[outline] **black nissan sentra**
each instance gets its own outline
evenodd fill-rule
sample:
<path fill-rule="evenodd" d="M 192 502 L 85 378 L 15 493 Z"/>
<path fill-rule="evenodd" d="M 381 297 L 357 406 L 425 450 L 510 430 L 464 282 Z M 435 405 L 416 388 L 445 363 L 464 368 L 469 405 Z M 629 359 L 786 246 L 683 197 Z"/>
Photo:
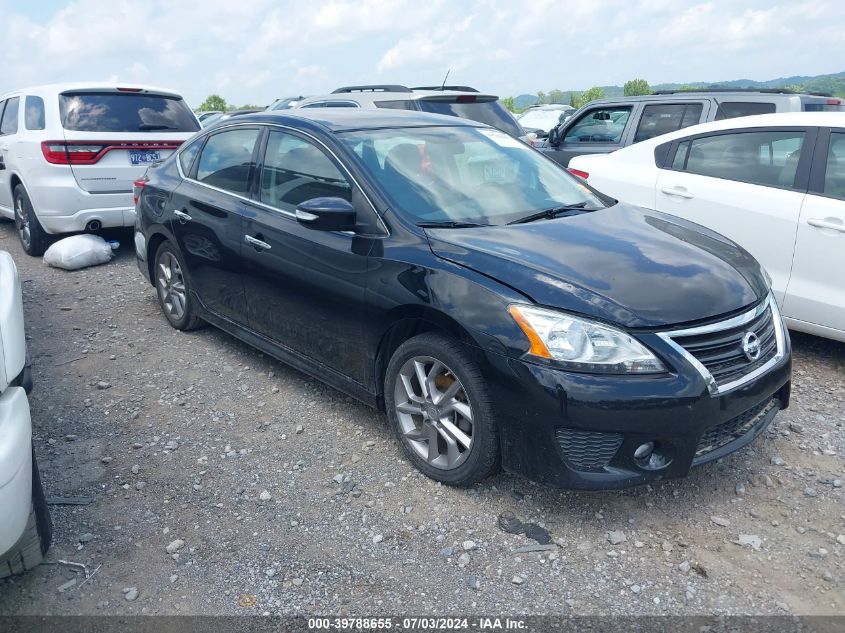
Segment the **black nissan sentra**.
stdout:
<path fill-rule="evenodd" d="M 383 409 L 411 462 L 429 477 L 448 484 L 470 485 L 504 468 L 550 484 L 583 489 L 615 488 L 686 475 L 690 468 L 733 452 L 758 437 L 790 399 L 791 347 L 764 270 L 745 250 L 718 234 L 675 217 L 618 203 L 592 190 L 549 159 L 501 131 L 467 120 L 413 112 L 320 110 L 242 116 L 204 130 L 135 184 L 138 210 L 135 240 L 139 267 L 154 286 L 165 317 L 176 329 L 189 330 L 206 322 L 372 406 Z"/>

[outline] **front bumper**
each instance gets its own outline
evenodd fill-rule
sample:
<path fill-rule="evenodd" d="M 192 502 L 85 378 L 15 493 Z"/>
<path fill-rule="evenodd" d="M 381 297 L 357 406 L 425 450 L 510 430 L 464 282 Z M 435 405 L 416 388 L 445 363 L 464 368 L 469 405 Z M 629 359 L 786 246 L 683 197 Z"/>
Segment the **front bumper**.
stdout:
<path fill-rule="evenodd" d="M 32 489 L 32 434 L 30 412 L 27 397 L 23 386 L 7 387 L 0 398 L 0 511 L 0 557 L 17 543 L 23 533 L 30 513 Z"/>
<path fill-rule="evenodd" d="M 546 484 L 575 489 L 614 489 L 687 475 L 691 467 L 724 456 L 749 443 L 765 429 L 779 410 L 789 406 L 792 353 L 787 335 L 783 357 L 764 374 L 741 386 L 721 394 L 711 394 L 703 377 L 679 357 L 671 358 L 672 366 L 685 368 L 677 373 L 653 376 L 602 376 L 574 373 L 488 352 L 485 361 L 489 367 L 496 406 L 504 467 Z M 653 441 L 658 459 L 653 462 L 634 458 L 636 448 Z"/>

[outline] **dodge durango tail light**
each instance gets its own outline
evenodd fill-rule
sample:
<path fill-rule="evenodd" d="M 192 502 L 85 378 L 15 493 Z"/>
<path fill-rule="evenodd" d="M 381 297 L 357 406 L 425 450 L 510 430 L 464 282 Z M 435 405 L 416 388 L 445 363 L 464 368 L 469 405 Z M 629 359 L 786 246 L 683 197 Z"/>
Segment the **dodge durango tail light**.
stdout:
<path fill-rule="evenodd" d="M 133 199 L 135 206 L 138 203 L 142 190 L 145 185 L 147 181 L 146 175 L 143 177 L 138 179 L 133 182 Z"/>
<path fill-rule="evenodd" d="M 92 164 L 97 162 L 104 148 L 102 144 L 86 144 L 70 143 L 62 141 L 46 141 L 41 143 L 42 152 L 47 162 L 53 164 L 63 164 L 67 165 L 78 164 Z"/>
<path fill-rule="evenodd" d="M 573 175 L 586 181 L 589 177 L 589 173 L 584 171 L 573 168 L 567 168 L 568 172 Z"/>

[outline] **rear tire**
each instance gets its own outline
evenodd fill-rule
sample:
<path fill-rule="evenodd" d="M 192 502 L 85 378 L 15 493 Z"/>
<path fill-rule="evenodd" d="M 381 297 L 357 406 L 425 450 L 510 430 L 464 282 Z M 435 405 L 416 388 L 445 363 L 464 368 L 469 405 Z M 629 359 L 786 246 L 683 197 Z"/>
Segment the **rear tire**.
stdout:
<path fill-rule="evenodd" d="M 459 342 L 436 333 L 426 333 L 408 340 L 399 347 L 390 359 L 385 376 L 384 393 L 388 420 L 410 461 L 427 476 L 448 485 L 470 486 L 497 472 L 500 464 L 498 429 L 487 384 L 479 367 Z"/>
<path fill-rule="evenodd" d="M 41 482 L 40 475 L 33 450 L 32 470 L 32 502 L 29 517 L 23 534 L 19 540 L 12 549 L 0 558 L 0 578 L 20 574 L 37 566 L 41 563 L 50 546 L 52 538 L 52 523 Z"/>
<path fill-rule="evenodd" d="M 191 295 L 191 283 L 186 269 L 175 249 L 169 241 L 163 241 L 156 253 L 153 271 L 153 280 L 161 309 L 165 317 L 173 328 L 183 331 L 188 331 L 201 327 L 204 323 L 196 314 L 194 306 L 194 299 Z"/>
<path fill-rule="evenodd" d="M 16 229 L 23 249 L 27 254 L 37 257 L 42 256 L 49 243 L 48 235 L 40 223 L 25 188 L 20 184 L 15 187 L 13 194 L 13 200 Z"/>

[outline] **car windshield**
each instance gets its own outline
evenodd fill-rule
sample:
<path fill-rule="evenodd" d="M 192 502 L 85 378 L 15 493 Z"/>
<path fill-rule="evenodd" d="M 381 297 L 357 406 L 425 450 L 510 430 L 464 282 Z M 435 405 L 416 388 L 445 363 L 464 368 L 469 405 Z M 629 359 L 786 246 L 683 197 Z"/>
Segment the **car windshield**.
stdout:
<path fill-rule="evenodd" d="M 566 111 L 562 110 L 544 110 L 539 109 L 527 111 L 518 117 L 518 121 L 525 131 L 540 130 L 547 132 L 557 125 L 560 121 L 562 116 Z"/>
<path fill-rule="evenodd" d="M 59 101 L 62 124 L 65 130 L 101 132 L 194 132 L 200 129 L 196 118 L 181 98 L 163 95 L 115 92 L 75 92 L 60 94 Z"/>
<path fill-rule="evenodd" d="M 381 185 L 398 211 L 411 216 L 415 222 L 450 222 L 500 225 L 519 220 L 542 211 L 572 206 L 593 209 L 605 207 L 603 201 L 580 181 L 567 173 L 564 169 L 518 140 L 497 129 L 468 127 L 428 127 L 368 130 L 339 133 L 338 137 L 356 154 L 369 172 Z"/>
<path fill-rule="evenodd" d="M 458 102 L 454 100 L 446 100 L 439 98 L 419 99 L 418 104 L 422 111 L 465 118 L 492 126 L 517 137 L 523 134 L 522 129 L 505 107 L 496 101 L 474 101 Z M 471 94 L 467 99 L 475 99 Z"/>

